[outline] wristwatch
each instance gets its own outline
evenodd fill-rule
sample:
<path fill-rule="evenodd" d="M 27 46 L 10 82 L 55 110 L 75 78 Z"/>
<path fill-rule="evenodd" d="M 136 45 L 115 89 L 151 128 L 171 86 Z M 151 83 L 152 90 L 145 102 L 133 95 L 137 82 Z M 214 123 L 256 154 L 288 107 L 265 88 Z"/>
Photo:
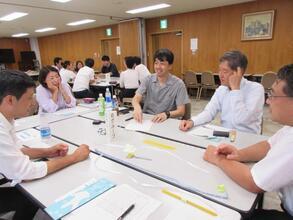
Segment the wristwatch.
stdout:
<path fill-rule="evenodd" d="M 165 113 L 167 117 L 167 119 L 170 118 L 170 111 L 166 111 Z"/>

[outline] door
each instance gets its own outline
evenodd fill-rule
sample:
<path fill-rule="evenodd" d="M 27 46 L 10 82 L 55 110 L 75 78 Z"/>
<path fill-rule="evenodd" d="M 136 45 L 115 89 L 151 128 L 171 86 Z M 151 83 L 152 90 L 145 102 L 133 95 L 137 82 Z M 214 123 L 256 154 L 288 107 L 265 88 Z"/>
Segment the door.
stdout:
<path fill-rule="evenodd" d="M 151 35 L 151 53 L 148 60 L 149 67 L 152 72 L 154 72 L 153 65 L 153 56 L 156 50 L 160 49 L 161 48 L 166 48 L 172 51 L 174 55 L 174 59 L 173 66 L 171 72 L 173 74 L 180 78 L 182 78 L 182 33 L 183 32 L 179 31 L 178 32 L 160 33 Z"/>
<path fill-rule="evenodd" d="M 120 55 L 117 55 L 117 47 L 119 47 L 119 39 L 117 38 L 113 39 L 107 39 L 101 40 L 101 58 L 104 55 L 108 55 L 110 58 L 111 62 L 115 64 L 116 65 L 119 72 L 120 72 L 121 68 L 120 57 Z"/>

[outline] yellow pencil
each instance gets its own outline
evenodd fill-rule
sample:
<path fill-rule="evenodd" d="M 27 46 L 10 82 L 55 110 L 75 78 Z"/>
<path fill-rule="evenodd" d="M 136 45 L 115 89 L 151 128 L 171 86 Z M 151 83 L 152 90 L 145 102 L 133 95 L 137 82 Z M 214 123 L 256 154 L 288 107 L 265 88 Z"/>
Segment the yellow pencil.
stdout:
<path fill-rule="evenodd" d="M 172 197 L 188 204 L 204 212 L 213 216 L 218 216 L 218 214 L 211 210 L 195 203 L 189 200 L 185 199 L 178 195 L 166 189 L 162 189 L 162 193 L 163 193 Z"/>

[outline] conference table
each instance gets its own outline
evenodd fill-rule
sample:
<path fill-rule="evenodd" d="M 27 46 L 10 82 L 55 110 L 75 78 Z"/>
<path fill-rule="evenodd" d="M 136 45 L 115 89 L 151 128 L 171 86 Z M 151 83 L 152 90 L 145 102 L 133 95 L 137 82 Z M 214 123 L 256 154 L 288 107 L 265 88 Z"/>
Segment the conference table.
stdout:
<path fill-rule="evenodd" d="M 109 204 L 113 210 L 111 211 L 114 216 L 119 216 L 119 207 L 128 201 L 134 200 L 136 203 L 136 209 L 141 212 L 148 207 L 158 205 L 150 211 L 142 213 L 139 218 L 135 216 L 135 212 L 129 214 L 125 219 L 178 219 L 178 217 L 185 219 L 221 219 L 234 220 L 241 219 L 240 214 L 234 210 L 228 208 L 199 196 L 181 189 L 165 182 L 144 174 L 141 172 L 118 163 L 94 153 L 90 153 L 89 158 L 84 161 L 77 163 L 45 177 L 37 180 L 24 182 L 17 185 L 18 188 L 43 209 L 45 209 L 68 193 L 90 181 L 94 178 L 97 179 L 105 178 L 116 184 L 116 187 L 99 196 L 67 215 L 62 219 L 96 219 L 102 217 L 97 215 L 97 208 L 100 206 L 104 207 L 107 202 L 106 198 L 118 186 L 131 189 L 130 193 L 134 190 L 143 195 L 135 194 L 126 194 L 124 198 L 119 197 L 115 198 L 115 202 Z M 40 139 L 38 130 L 32 128 L 18 132 L 17 137 L 23 137 L 24 132 L 26 138 L 21 139 L 21 143 L 33 147 L 46 147 L 64 141 L 54 137 L 45 142 Z M 218 216 L 213 216 L 203 211 L 166 194 L 162 193 L 162 188 L 192 202 L 215 212 Z M 69 147 L 69 153 L 72 153 L 78 146 L 68 143 Z M 145 201 L 146 204 L 141 208 L 139 204 Z"/>

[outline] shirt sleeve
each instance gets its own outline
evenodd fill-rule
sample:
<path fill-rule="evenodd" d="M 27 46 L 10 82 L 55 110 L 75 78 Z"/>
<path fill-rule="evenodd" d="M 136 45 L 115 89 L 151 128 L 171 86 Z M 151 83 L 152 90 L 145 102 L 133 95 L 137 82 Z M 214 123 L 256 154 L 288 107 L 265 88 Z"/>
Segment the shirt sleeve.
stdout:
<path fill-rule="evenodd" d="M 142 96 L 144 96 L 147 92 L 147 88 L 151 80 L 151 76 L 147 77 L 143 80 L 142 81 L 139 87 L 136 92 L 136 94 L 138 94 Z"/>
<path fill-rule="evenodd" d="M 231 110 L 232 122 L 235 128 L 238 125 L 246 125 L 254 124 L 257 120 L 258 122 L 263 112 L 264 96 L 264 90 L 262 86 L 260 85 L 256 85 L 258 86 L 253 87 L 248 94 L 245 94 L 245 99 L 244 96 L 243 91 L 239 90 L 234 90 L 230 92 L 231 96 Z"/>
<path fill-rule="evenodd" d="M 49 113 L 51 113 L 57 111 L 58 107 L 58 105 L 53 101 L 51 92 L 49 91 L 47 91 L 47 89 L 41 86 L 37 88 L 36 93 L 36 98 L 39 105 L 43 110 Z"/>
<path fill-rule="evenodd" d="M 46 162 L 31 162 L 28 156 L 23 154 L 18 147 L 14 146 L 15 144 L 11 139 L 8 133 L 1 131 L 0 134 L 1 139 L 0 144 L 0 171 L 5 177 L 14 181 L 15 182 L 20 182 L 23 180 L 29 180 L 44 177 L 47 173 L 47 166 Z"/>
<path fill-rule="evenodd" d="M 186 88 L 183 82 L 182 81 L 178 82 L 180 83 L 179 86 L 178 91 L 176 97 L 176 101 L 175 99 L 176 105 L 177 107 L 183 105 L 184 105 L 190 102 L 187 92 Z"/>
<path fill-rule="evenodd" d="M 192 121 L 193 121 L 195 126 L 201 125 L 209 122 L 212 121 L 217 114 L 220 110 L 221 108 L 220 99 L 221 87 L 219 87 L 216 91 L 212 97 L 210 101 L 202 112 L 198 115 L 194 117 L 192 117 Z"/>
<path fill-rule="evenodd" d="M 119 77 L 119 73 L 115 64 L 112 64 L 111 68 L 112 76 L 117 77 Z"/>
<path fill-rule="evenodd" d="M 62 85 L 66 92 L 69 96 L 71 100 L 71 102 L 69 104 L 65 103 L 65 106 L 68 107 L 75 107 L 76 105 L 76 99 L 74 98 L 70 88 L 68 84 L 66 83 L 62 84 Z"/>
<path fill-rule="evenodd" d="M 92 68 L 90 74 L 89 78 L 90 80 L 94 80 L 95 78 L 94 79 L 95 73 L 93 69 Z"/>
<path fill-rule="evenodd" d="M 268 153 L 265 158 L 264 158 L 253 166 L 251 170 L 251 173 L 254 181 L 257 186 L 266 191 L 278 191 L 279 189 L 292 184 L 293 180 L 292 170 L 293 164 L 292 154 L 278 149 L 273 149 L 271 146 L 271 150 Z M 291 144 L 283 142 L 282 144 Z M 292 147 L 292 142 L 291 145 Z"/>

